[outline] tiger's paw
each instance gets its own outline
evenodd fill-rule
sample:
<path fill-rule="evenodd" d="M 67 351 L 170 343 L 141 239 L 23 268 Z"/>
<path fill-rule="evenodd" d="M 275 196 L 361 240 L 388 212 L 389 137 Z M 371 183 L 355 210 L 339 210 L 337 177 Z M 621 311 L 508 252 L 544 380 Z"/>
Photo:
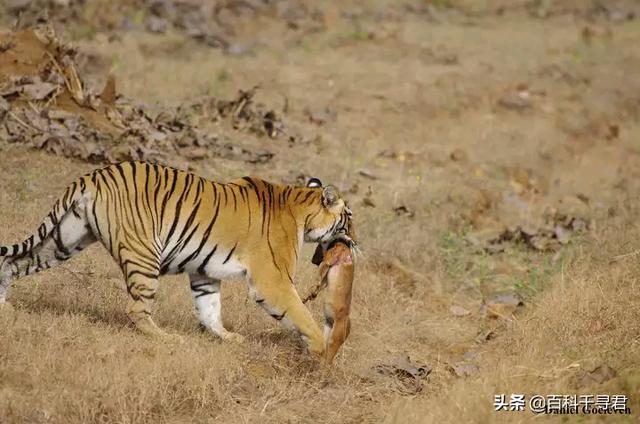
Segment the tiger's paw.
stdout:
<path fill-rule="evenodd" d="M 317 338 L 311 339 L 301 334 L 301 338 L 304 344 L 304 349 L 306 353 L 315 358 L 319 360 L 322 360 L 325 354 L 325 349 L 324 342 L 322 338 Z"/>

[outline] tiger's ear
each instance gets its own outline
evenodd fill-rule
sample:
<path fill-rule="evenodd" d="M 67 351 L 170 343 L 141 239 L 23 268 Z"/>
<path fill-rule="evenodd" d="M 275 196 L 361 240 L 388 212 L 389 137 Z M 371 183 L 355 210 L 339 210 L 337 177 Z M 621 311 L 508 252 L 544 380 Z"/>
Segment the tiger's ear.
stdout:
<path fill-rule="evenodd" d="M 306 187 L 313 188 L 318 188 L 322 187 L 322 182 L 317 178 L 312 178 L 314 177 L 310 178 L 306 185 Z"/>
<path fill-rule="evenodd" d="M 323 205 L 328 208 L 329 208 L 335 205 L 339 199 L 339 195 L 337 189 L 333 186 L 329 185 L 323 189 Z"/>

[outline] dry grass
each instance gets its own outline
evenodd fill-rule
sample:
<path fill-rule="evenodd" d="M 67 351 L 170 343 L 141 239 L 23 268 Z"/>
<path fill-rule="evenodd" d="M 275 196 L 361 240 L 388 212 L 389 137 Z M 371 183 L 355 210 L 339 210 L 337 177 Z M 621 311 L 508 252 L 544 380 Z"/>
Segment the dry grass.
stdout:
<path fill-rule="evenodd" d="M 494 393 L 627 393 L 636 419 L 640 406 L 638 359 L 638 261 L 633 256 L 611 264 L 608 258 L 639 249 L 637 193 L 640 188 L 638 80 L 634 77 L 640 63 L 637 21 L 612 26 L 613 38 L 596 36 L 588 46 L 580 36 L 585 26 L 608 27 L 608 22 L 588 22 L 565 14 L 543 21 L 518 12 L 497 17 L 490 13 L 435 22 L 397 7 L 387 20 L 377 18 L 390 4 L 366 1 L 359 25 L 376 31 L 373 41 L 354 32 L 354 19 L 340 18 L 325 32 L 306 34 L 264 21 L 265 44 L 246 56 L 228 56 L 173 33 L 160 36 L 128 31 L 115 41 L 101 33 L 80 46 L 115 68 L 119 91 L 144 101 L 174 104 L 202 94 L 233 95 L 237 89 L 262 84 L 259 99 L 277 108 L 289 99 L 286 122 L 295 123 L 315 142 L 293 146 L 283 141 L 264 140 L 276 155 L 268 165 L 196 161 L 192 166 L 203 175 L 222 180 L 252 173 L 277 181 L 293 181 L 298 174 L 313 175 L 348 190 L 365 254 L 358 264 L 352 314 L 353 330 L 333 369 L 323 369 L 301 352 L 298 340 L 246 300 L 246 287 L 239 281 L 223 286 L 223 315 L 229 326 L 246 336 L 246 344 L 234 345 L 217 341 L 198 331 L 185 277 L 163 279 L 155 318 L 162 327 L 185 336 L 185 345 L 167 345 L 144 338 L 135 331 L 124 314 L 125 296 L 114 282 L 120 274 L 102 248 L 94 247 L 61 267 L 20 281 L 10 296 L 16 310 L 0 312 L 0 423 L 354 422 L 544 422 L 527 413 L 492 413 Z M 0 243 L 15 242 L 34 229 L 65 185 L 92 166 L 0 143 Z M 504 225 L 537 225 L 550 207 L 596 220 L 595 230 L 574 240 L 557 256 L 512 246 L 499 255 L 486 255 L 465 242 L 464 233 Z M 375 365 L 388 364 L 400 353 L 434 369 L 419 391 L 411 394 L 397 377 L 376 372 Z M 526 299 L 513 321 L 483 319 L 478 311 L 482 297 L 514 289 Z M 532 93 L 533 107 L 521 112 L 496 106 L 499 97 L 520 87 Z M 600 385 L 579 385 L 579 372 L 601 363 L 609 364 L 619 375 Z M 467 378 L 457 378 L 447 369 L 471 351 L 480 372 Z M 330 107 L 338 118 L 320 127 L 307 123 L 306 109 Z M 297 279 L 301 293 L 313 283 L 314 267 L 302 262 Z M 454 318 L 449 309 L 452 304 L 466 306 L 473 314 Z M 490 9 L 506 2 L 487 0 L 470 6 Z M 618 137 L 607 137 L 608 124 L 620 127 Z M 415 214 L 398 216 L 393 208 L 402 205 Z M 497 336 L 486 343 L 477 338 L 490 330 Z M 107 75 L 102 69 L 91 76 L 99 82 Z M 366 192 L 376 207 L 363 206 Z M 320 320 L 320 304 L 313 304 L 314 315 Z M 455 161 L 451 157 L 456 148 L 463 152 Z M 362 167 L 377 178 L 362 176 Z"/>
<path fill-rule="evenodd" d="M 621 246 L 633 245 L 639 236 L 635 213 L 619 220 L 604 222 L 605 229 L 572 250 L 570 257 L 563 265 L 560 271 L 550 276 L 547 290 L 531 300 L 529 311 L 507 324 L 496 340 L 478 348 L 481 372 L 477 377 L 455 383 L 443 393 L 426 400 L 402 400 L 395 403 L 388 416 L 388 422 L 461 422 L 475 423 L 498 422 L 545 422 L 544 418 L 528 412 L 495 412 L 493 406 L 494 394 L 568 394 L 625 394 L 630 397 L 631 416 L 604 417 L 566 416 L 564 422 L 636 422 L 640 399 L 640 376 L 637 359 L 640 349 L 640 326 L 638 322 L 640 286 L 638 280 L 640 269 L 637 259 L 632 257 L 619 261 L 611 261 L 613 257 L 621 253 Z M 604 363 L 617 371 L 617 377 L 602 383 L 582 381 L 581 376 Z"/>

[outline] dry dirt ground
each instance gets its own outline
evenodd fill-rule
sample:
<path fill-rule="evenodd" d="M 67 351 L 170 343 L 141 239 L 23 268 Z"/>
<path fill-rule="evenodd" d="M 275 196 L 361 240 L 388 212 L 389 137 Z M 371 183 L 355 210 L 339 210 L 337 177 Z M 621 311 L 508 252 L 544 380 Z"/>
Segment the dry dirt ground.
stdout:
<path fill-rule="evenodd" d="M 58 268 L 20 281 L 10 294 L 15 310 L 0 312 L 0 423 L 55 423 L 424 422 L 554 422 L 562 419 L 523 412 L 493 411 L 494 394 L 626 394 L 632 416 L 564 416 L 563 422 L 636 422 L 640 409 L 640 290 L 639 239 L 640 139 L 640 21 L 621 4 L 622 15 L 593 5 L 609 2 L 560 2 L 436 1 L 319 3 L 291 23 L 284 13 L 233 12 L 233 44 L 225 50 L 169 25 L 163 33 L 147 32 L 148 10 L 124 0 L 122 10 L 103 10 L 90 0 L 79 13 L 57 23 L 58 35 L 72 41 L 86 58 L 81 69 L 88 84 L 102 85 L 110 72 L 116 77 L 118 92 L 152 107 L 174 107 L 205 95 L 232 98 L 238 90 L 260 85 L 256 97 L 303 135 L 297 142 L 236 134 L 237 140 L 270 150 L 275 156 L 264 164 L 212 158 L 187 161 L 189 168 L 219 181 L 249 174 L 287 183 L 306 175 L 340 186 L 355 212 L 363 254 L 357 265 L 351 335 L 331 369 L 324 369 L 299 350 L 298 340 L 249 302 L 244 282 L 230 282 L 223 287 L 223 314 L 228 326 L 247 337 L 242 345 L 219 342 L 198 330 L 185 277 L 166 278 L 161 286 L 156 315 L 159 325 L 187 340 L 179 347 L 147 339 L 136 332 L 125 315 L 119 272 L 101 247 L 95 246 Z M 0 242 L 12 244 L 34 230 L 67 183 L 97 165 L 0 141 Z M 301 293 L 312 285 L 315 268 L 305 259 L 296 278 Z M 408 355 L 412 364 L 432 369 L 427 376 L 397 362 Z M 491 301 L 500 293 L 523 300 L 520 306 Z M 202 122 L 202 129 L 216 133 L 218 124 Z M 320 321 L 320 303 L 311 306 Z"/>

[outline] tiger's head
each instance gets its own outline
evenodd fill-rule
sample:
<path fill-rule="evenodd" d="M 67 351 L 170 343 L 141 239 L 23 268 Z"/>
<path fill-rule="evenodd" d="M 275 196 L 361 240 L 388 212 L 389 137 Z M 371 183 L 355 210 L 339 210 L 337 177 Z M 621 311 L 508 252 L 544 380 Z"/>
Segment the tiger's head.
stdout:
<path fill-rule="evenodd" d="M 330 185 L 323 187 L 319 179 L 311 177 L 306 186 L 317 191 L 318 200 L 315 206 L 307 216 L 304 229 L 304 240 L 307 242 L 326 242 L 332 239 L 335 235 L 340 234 L 350 235 L 352 227 L 352 212 L 347 205 L 344 199 L 342 199 L 338 191 L 334 186 Z"/>

